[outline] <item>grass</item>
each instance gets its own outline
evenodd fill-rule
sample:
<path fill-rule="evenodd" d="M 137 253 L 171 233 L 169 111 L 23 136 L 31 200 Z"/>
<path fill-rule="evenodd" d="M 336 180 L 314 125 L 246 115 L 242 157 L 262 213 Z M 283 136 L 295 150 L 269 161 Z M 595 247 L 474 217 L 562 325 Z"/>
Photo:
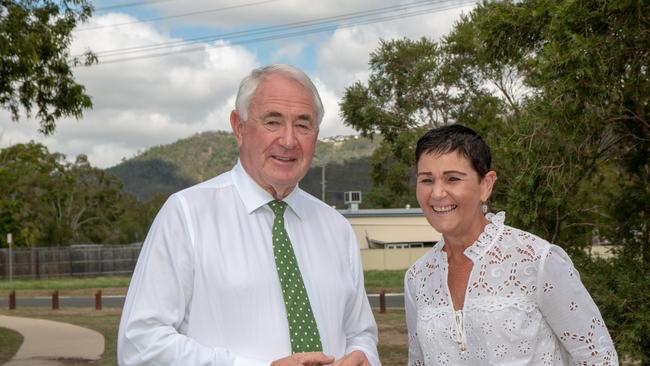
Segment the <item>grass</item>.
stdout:
<path fill-rule="evenodd" d="M 116 295 L 125 294 L 131 278 L 127 276 L 111 276 L 109 277 L 97 277 L 79 278 L 73 277 L 38 279 L 23 279 L 10 281 L 6 280 L 0 281 L 0 296 L 7 296 L 12 290 L 16 290 L 18 296 L 49 296 L 53 290 L 58 289 L 61 295 L 78 296 L 86 295 L 91 296 L 100 288 L 105 295 Z M 378 293 L 381 289 L 385 289 L 388 293 L 393 292 L 401 293 L 403 289 L 404 270 L 395 270 L 391 271 L 364 271 L 366 291 L 369 293 Z"/>
<path fill-rule="evenodd" d="M 89 308 L 70 308 L 59 310 L 51 310 L 43 308 L 24 308 L 10 311 L 2 309 L 0 314 L 4 315 L 39 318 L 79 325 L 98 331 L 105 337 L 105 351 L 100 360 L 92 365 L 109 366 L 117 365 L 116 356 L 116 348 L 117 332 L 121 309 L 106 309 L 99 311 Z M 401 366 L 406 364 L 407 354 L 407 340 L 404 313 L 400 310 L 389 310 L 383 314 L 376 312 L 375 315 L 379 330 L 379 355 L 384 366 Z M 11 353 L 10 357 L 16 352 L 10 350 L 11 346 L 5 348 L 5 341 L 2 327 L 0 329 L 0 344 L 4 345 L 0 349 L 0 364 L 4 363 L 2 358 L 4 352 Z M 89 363 L 78 360 L 59 360 L 65 366 L 76 366 L 89 365 Z M 23 339 L 18 339 L 16 348 L 20 345 Z"/>
<path fill-rule="evenodd" d="M 110 295 L 125 294 L 130 282 L 130 276 L 112 276 L 108 277 L 95 277 L 83 278 L 71 277 L 40 279 L 22 279 L 10 281 L 6 280 L 0 281 L 0 296 L 7 296 L 12 290 L 16 290 L 17 296 L 41 296 L 50 295 L 53 290 L 58 289 L 61 295 L 92 295 L 100 288 L 104 294 Z"/>
<path fill-rule="evenodd" d="M 0 347 L 0 365 L 2 365 L 11 359 L 15 354 L 19 348 L 22 343 L 23 339 L 22 335 L 10 329 L 0 327 L 0 343 L 3 347 Z"/>
<path fill-rule="evenodd" d="M 364 274 L 366 291 L 369 293 L 378 293 L 382 288 L 389 292 L 399 293 L 403 292 L 405 270 L 394 270 L 390 271 L 365 271 Z"/>

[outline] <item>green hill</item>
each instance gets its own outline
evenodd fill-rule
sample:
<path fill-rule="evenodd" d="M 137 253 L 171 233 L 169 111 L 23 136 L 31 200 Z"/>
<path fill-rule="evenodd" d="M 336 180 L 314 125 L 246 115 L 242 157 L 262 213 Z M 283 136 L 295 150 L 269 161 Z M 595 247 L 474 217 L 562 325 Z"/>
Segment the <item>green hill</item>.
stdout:
<path fill-rule="evenodd" d="M 121 179 L 124 185 L 124 190 L 144 201 L 151 199 L 155 194 L 168 194 L 210 178 L 231 169 L 236 161 L 238 153 L 236 141 L 231 132 L 215 131 L 201 133 L 169 144 L 153 147 L 107 170 Z M 369 158 L 380 141 L 351 136 L 324 139 L 318 141 L 313 166 L 300 184 L 301 188 L 320 198 L 322 194 L 321 177 L 323 164 L 325 164 L 326 186 L 325 198 L 327 203 L 343 208 L 343 191 L 358 190 L 366 192 L 370 189 Z"/>

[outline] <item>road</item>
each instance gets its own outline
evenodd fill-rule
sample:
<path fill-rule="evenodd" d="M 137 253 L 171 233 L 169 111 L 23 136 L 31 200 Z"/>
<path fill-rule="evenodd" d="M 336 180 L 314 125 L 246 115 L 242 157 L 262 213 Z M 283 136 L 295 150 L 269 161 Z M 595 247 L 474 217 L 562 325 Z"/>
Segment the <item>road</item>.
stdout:
<path fill-rule="evenodd" d="M 59 308 L 72 307 L 95 307 L 95 298 L 90 296 L 86 297 L 72 296 L 59 296 Z M 16 301 L 16 308 L 29 307 L 52 307 L 52 296 L 21 298 L 17 292 Z M 124 295 L 109 296 L 107 295 L 102 297 L 102 307 L 122 307 L 124 303 Z M 386 308 L 404 308 L 403 294 L 386 294 Z M 379 295 L 375 294 L 368 295 L 371 307 L 375 308 L 379 308 Z M 0 308 L 8 309 L 10 299 L 6 296 L 0 299 Z"/>

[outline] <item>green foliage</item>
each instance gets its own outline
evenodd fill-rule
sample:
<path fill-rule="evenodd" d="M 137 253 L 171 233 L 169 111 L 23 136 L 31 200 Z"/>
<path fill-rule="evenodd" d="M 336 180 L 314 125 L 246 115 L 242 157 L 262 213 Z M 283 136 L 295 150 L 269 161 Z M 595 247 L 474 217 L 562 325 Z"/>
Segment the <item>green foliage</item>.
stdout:
<path fill-rule="evenodd" d="M 82 63 L 89 65 L 96 62 L 96 57 L 88 51 L 81 57 L 71 57 L 68 49 L 72 39 L 72 31 L 77 24 L 88 19 L 92 12 L 92 5 L 86 0 L 43 1 L 27 0 L 1 0 L 0 5 L 0 80 L 0 107 L 10 110 L 13 120 L 18 120 L 21 109 L 30 117 L 33 107 L 40 122 L 40 132 L 46 135 L 54 133 L 56 120 L 65 116 L 80 118 L 84 109 L 90 108 L 92 104 L 90 97 L 85 94 L 85 88 L 74 80 L 72 68 Z"/>
<path fill-rule="evenodd" d="M 50 154 L 46 147 L 40 144 L 32 142 L 26 144 L 19 144 L 0 150 L 0 229 L 3 233 L 13 233 L 15 246 L 50 245 L 67 245 L 73 243 L 97 243 L 124 242 L 123 233 L 115 225 L 124 216 L 141 210 L 137 208 L 129 212 L 126 208 L 134 208 L 134 201 L 121 191 L 121 184 L 117 178 L 103 170 L 91 167 L 85 156 L 79 156 L 74 163 L 68 163 L 62 154 Z M 137 239 L 142 241 L 143 235 Z"/>
<path fill-rule="evenodd" d="M 405 158 L 421 130 L 443 123 L 461 123 L 478 130 L 492 148 L 493 162 L 498 178 L 491 204 L 495 210 L 506 209 L 510 224 L 533 232 L 578 254 L 596 235 L 620 246 L 617 258 L 609 262 L 580 260 L 587 283 L 601 309 L 622 357 L 650 365 L 648 294 L 650 290 L 650 144 L 650 3 L 646 1 L 563 1 L 525 0 L 519 1 L 482 2 L 457 23 L 452 31 L 442 42 L 401 40 L 383 41 L 371 56 L 371 75 L 367 85 L 358 82 L 347 88 L 341 107 L 346 122 L 365 134 L 380 132 L 385 141 L 372 158 L 373 181 L 381 205 L 394 205 L 410 188 L 405 177 L 413 163 Z M 439 115 L 426 115 L 424 106 L 447 112 Z M 435 104 L 428 96 L 436 94 Z"/>
<path fill-rule="evenodd" d="M 604 318 L 621 359 L 635 360 L 639 365 L 650 365 L 650 338 L 646 335 L 650 334 L 650 271 L 645 266 L 640 256 L 619 255 L 609 260 L 599 259 L 591 259 L 584 256 L 573 256 L 577 266 L 580 270 L 582 280 L 597 304 Z"/>

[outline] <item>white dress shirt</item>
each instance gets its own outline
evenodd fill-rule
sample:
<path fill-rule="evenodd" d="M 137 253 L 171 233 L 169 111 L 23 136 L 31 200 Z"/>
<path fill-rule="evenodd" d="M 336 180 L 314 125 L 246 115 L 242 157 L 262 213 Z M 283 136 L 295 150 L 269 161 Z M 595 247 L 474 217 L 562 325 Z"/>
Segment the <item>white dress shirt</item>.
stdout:
<path fill-rule="evenodd" d="M 276 269 L 271 241 L 274 215 L 267 203 L 274 198 L 253 181 L 239 163 L 231 171 L 172 195 L 161 209 L 153 223 L 145 241 L 129 287 L 118 334 L 118 360 L 121 365 L 265 365 L 291 354 L 287 317 L 281 288 Z M 376 348 L 377 330 L 364 288 L 363 273 L 356 238 L 347 220 L 335 210 L 296 187 L 284 200 L 289 205 L 284 215 L 287 233 L 293 245 L 321 338 L 324 353 L 338 359 L 355 350 L 362 350 L 373 365 L 380 365 Z"/>
<path fill-rule="evenodd" d="M 505 213 L 486 215 L 491 222 L 473 245 L 467 248 L 464 253 L 474 263 L 469 279 L 462 311 L 454 312 L 448 287 L 448 264 L 443 239 L 408 270 L 405 277 L 405 300 L 409 339 L 409 366 L 435 365 L 618 365 L 617 353 L 598 309 L 582 283 L 570 259 L 562 249 L 534 235 L 505 225 Z"/>

